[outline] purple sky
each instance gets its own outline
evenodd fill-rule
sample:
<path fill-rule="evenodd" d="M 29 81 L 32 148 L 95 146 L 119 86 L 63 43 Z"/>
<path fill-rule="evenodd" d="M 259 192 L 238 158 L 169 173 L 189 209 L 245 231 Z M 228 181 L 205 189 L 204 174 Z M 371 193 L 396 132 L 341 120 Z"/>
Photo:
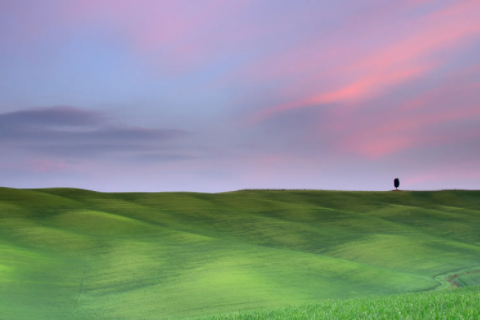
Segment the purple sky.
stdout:
<path fill-rule="evenodd" d="M 324 0 L 201 0 L 0 0 L 0 185 L 14 188 L 74 187 L 102 191 L 184 191 L 217 192 L 251 188 L 281 188 L 355 190 L 392 190 L 394 178 L 400 178 L 400 190 L 480 189 L 480 0 Z"/>

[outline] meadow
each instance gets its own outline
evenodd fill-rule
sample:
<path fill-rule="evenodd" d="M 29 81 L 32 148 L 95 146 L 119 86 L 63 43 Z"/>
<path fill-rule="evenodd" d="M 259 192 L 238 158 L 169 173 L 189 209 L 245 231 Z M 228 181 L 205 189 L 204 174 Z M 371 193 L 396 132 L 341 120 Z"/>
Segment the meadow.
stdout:
<path fill-rule="evenodd" d="M 385 192 L 329 191 L 276 191 L 248 190 L 213 194 L 185 192 L 141 193 L 104 193 L 70 188 L 26 189 L 0 188 L 0 319 L 16 320 L 97 319 L 181 319 L 203 317 L 212 319 L 245 319 L 320 319 L 351 318 L 352 313 L 367 318 L 365 311 L 377 312 L 376 317 L 398 309 L 398 319 L 407 319 L 410 308 L 413 320 L 424 312 L 436 312 L 446 319 L 460 318 L 460 311 L 473 319 L 479 318 L 475 306 L 480 304 L 480 222 L 480 191 Z"/>

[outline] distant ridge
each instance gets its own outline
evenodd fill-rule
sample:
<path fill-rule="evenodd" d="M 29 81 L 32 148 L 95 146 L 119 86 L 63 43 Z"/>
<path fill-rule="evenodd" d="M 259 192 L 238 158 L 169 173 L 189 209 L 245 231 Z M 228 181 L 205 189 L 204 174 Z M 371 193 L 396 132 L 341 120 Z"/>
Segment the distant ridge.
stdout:
<path fill-rule="evenodd" d="M 347 192 L 388 192 L 392 191 L 413 192 L 428 192 L 451 191 L 480 191 L 480 189 L 450 189 L 428 190 L 408 190 L 402 189 L 394 190 L 396 189 L 388 190 L 346 190 L 324 189 L 300 189 L 278 188 L 248 188 L 235 190 L 225 191 L 212 192 L 192 191 L 180 191 L 182 190 L 174 191 L 100 191 L 88 189 L 69 187 L 56 187 L 34 188 L 16 188 L 12 187 L 0 186 L 0 189 L 4 188 L 8 189 L 45 191 L 50 190 L 75 190 L 91 192 L 102 193 L 173 193 L 177 192 L 194 193 L 209 193 L 213 194 L 218 193 L 223 193 L 243 191 L 324 191 Z"/>
<path fill-rule="evenodd" d="M 427 192 L 448 191 L 480 191 L 480 189 L 451 189 L 429 190 L 394 190 L 396 189 L 390 190 L 344 190 L 322 189 L 261 189 L 250 188 L 246 189 L 241 189 L 236 191 L 339 191 L 352 192 L 356 191 L 361 192 L 383 192 L 396 191 L 417 192 Z"/>

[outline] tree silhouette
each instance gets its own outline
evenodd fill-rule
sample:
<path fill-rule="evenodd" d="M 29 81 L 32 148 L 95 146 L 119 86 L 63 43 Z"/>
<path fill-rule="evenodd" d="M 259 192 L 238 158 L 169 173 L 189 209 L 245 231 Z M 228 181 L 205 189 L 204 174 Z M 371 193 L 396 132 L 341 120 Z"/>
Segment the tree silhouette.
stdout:
<path fill-rule="evenodd" d="M 397 191 L 398 189 L 397 188 L 399 187 L 400 183 L 399 179 L 397 178 L 395 178 L 394 181 L 394 185 L 396 189 Z"/>

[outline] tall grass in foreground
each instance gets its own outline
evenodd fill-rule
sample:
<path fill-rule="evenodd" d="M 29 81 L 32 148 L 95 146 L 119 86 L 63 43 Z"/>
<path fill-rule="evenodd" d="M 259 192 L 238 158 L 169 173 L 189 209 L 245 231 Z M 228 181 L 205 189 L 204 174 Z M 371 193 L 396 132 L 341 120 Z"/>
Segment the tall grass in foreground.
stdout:
<path fill-rule="evenodd" d="M 363 298 L 343 300 L 330 300 L 320 303 L 264 310 L 197 318 L 195 320 L 277 320 L 313 319 L 317 320 L 344 319 L 348 320 L 352 319 L 405 320 L 433 319 L 437 320 L 450 319 L 460 320 L 465 319 L 480 319 L 480 286 L 448 290 L 443 290 L 415 293 L 411 293 L 370 298 Z"/>

